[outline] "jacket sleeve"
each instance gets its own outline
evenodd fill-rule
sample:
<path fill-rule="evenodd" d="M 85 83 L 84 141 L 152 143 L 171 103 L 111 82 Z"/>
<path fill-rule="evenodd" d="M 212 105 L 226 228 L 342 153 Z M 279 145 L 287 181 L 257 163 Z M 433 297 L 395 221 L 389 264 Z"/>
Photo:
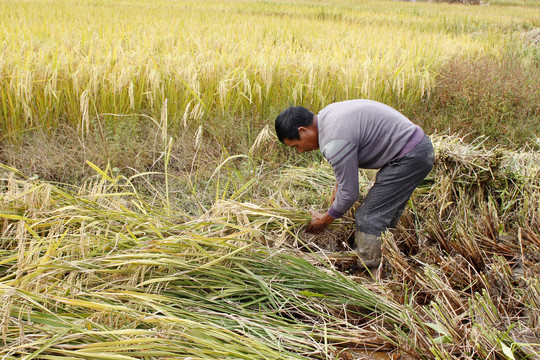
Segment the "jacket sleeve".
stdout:
<path fill-rule="evenodd" d="M 340 218 L 357 200 L 359 195 L 358 172 L 358 150 L 356 146 L 347 140 L 339 139 L 334 139 L 324 146 L 321 151 L 323 155 L 329 162 L 333 168 L 336 180 L 338 185 L 338 189 L 335 200 L 327 213 L 334 218 Z"/>

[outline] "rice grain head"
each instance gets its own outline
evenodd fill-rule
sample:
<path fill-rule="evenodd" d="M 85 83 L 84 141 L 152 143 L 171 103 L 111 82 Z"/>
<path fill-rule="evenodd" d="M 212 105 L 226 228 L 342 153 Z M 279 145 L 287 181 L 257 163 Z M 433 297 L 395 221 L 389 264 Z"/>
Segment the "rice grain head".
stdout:
<path fill-rule="evenodd" d="M 261 130 L 250 149 L 250 153 L 252 153 L 259 148 L 268 141 L 272 141 L 273 142 L 277 141 L 277 137 L 270 129 L 269 125 L 265 125 L 265 127 Z"/>

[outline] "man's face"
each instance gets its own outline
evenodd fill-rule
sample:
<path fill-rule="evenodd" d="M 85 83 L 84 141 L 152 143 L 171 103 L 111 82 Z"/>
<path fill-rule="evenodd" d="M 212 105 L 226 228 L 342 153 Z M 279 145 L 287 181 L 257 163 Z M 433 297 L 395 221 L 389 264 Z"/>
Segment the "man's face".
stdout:
<path fill-rule="evenodd" d="M 316 131 L 310 127 L 300 127 L 298 128 L 300 139 L 283 139 L 284 143 L 289 146 L 292 147 L 301 153 L 307 151 L 311 151 L 319 149 L 318 139 L 318 135 Z"/>

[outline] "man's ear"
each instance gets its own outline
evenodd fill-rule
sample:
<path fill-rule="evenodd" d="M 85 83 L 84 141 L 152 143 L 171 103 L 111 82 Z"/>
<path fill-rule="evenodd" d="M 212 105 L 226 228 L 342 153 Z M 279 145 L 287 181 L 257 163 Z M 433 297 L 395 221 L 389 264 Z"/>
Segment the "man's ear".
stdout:
<path fill-rule="evenodd" d="M 298 126 L 298 131 L 299 133 L 303 133 L 307 131 L 308 130 L 307 127 L 301 126 L 299 128 Z"/>

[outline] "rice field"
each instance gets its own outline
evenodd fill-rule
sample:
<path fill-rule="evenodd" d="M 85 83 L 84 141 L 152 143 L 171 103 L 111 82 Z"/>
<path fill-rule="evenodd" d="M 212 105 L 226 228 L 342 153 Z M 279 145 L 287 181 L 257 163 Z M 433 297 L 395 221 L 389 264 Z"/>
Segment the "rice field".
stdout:
<path fill-rule="evenodd" d="M 436 167 L 413 195 L 398 227 L 383 236 L 384 275 L 360 273 L 352 251 L 354 226 L 352 210 L 319 236 L 305 234 L 310 208 L 325 210 L 335 180 L 330 166 L 318 153 L 300 157 L 279 145 L 271 129 L 277 112 L 292 103 L 318 110 L 333 101 L 362 97 L 395 104 L 429 103 L 444 65 L 457 58 L 513 61 L 532 68 L 540 64 L 538 46 L 524 40 L 524 34 L 540 26 L 540 3 L 532 0 L 499 0 L 480 6 L 420 2 L 311 0 L 285 1 L 221 0 L 152 1 L 0 0 L 0 160 L 0 244 L 0 359 L 160 360 L 169 359 L 540 359 L 540 141 L 515 150 L 488 146 L 486 136 L 468 142 L 459 134 L 430 134 L 436 150 Z M 374 172 L 360 170 L 361 199 L 372 184 Z"/>
<path fill-rule="evenodd" d="M 2 20 L 0 27 L 0 109 L 2 138 L 16 137 L 26 130 L 37 126 L 53 128 L 65 123 L 79 127 L 83 131 L 99 131 L 99 122 L 112 121 L 106 114 L 148 116 L 158 121 L 163 110 L 167 110 L 170 128 L 181 129 L 181 125 L 215 124 L 215 117 L 235 116 L 260 126 L 279 109 L 291 103 L 305 105 L 317 111 L 332 101 L 354 98 L 369 98 L 391 104 L 401 101 L 412 103 L 428 98 L 441 64 L 457 56 L 475 57 L 488 54 L 497 58 L 507 56 L 526 63 L 538 61 L 537 56 L 522 40 L 523 33 L 540 26 L 540 9 L 537 2 L 506 2 L 508 6 L 492 5 L 473 8 L 446 4 L 424 3 L 399 3 L 388 1 L 254 1 L 250 0 L 204 1 L 119 1 L 99 0 L 88 2 L 69 0 L 2 1 L 0 5 Z"/>

